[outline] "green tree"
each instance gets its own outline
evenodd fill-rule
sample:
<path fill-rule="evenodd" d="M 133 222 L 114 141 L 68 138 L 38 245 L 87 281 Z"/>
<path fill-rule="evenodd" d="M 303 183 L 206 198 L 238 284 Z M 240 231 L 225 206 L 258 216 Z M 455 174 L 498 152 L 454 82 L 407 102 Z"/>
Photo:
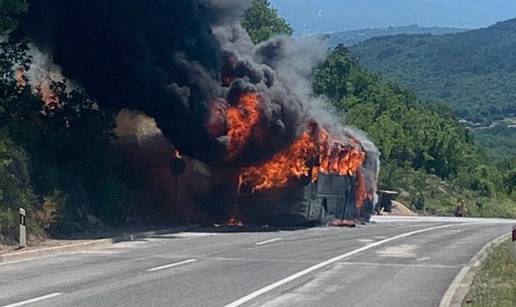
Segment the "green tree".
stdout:
<path fill-rule="evenodd" d="M 19 16 L 28 9 L 28 4 L 26 0 L 0 0 L 0 34 L 15 27 L 17 25 Z"/>
<path fill-rule="evenodd" d="M 121 171 L 123 161 L 113 144 L 114 110 L 103 108 L 81 91 L 67 89 L 65 83 L 54 83 L 51 89 L 59 99 L 59 106 L 53 109 L 47 108 L 28 83 L 14 78 L 16 69 L 27 72 L 30 68 L 30 59 L 26 44 L 13 41 L 0 42 L 0 241 L 8 241 L 15 236 L 17 211 L 20 206 L 28 210 L 28 220 L 31 234 L 43 233 L 39 223 L 46 204 L 51 200 L 55 202 L 56 216 L 50 230 L 61 232 L 77 230 L 88 224 L 87 214 L 96 216 L 109 223 L 122 223 L 129 212 L 132 193 L 122 181 Z"/>
<path fill-rule="evenodd" d="M 286 20 L 279 16 L 277 10 L 273 8 L 268 0 L 252 0 L 252 5 L 246 12 L 242 21 L 242 25 L 249 34 L 254 43 L 258 43 L 266 40 L 273 36 L 278 34 L 291 35 L 294 31 L 286 21 Z"/>

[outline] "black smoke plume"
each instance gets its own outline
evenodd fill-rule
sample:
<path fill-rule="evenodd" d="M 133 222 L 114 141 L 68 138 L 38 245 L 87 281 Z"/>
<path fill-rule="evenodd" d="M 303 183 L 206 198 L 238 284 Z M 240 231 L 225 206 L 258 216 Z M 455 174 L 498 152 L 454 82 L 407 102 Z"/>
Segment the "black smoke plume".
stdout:
<path fill-rule="evenodd" d="M 116 1 L 96 0 L 31 0 L 28 14 L 17 35 L 27 38 L 50 56 L 62 69 L 63 75 L 82 87 L 101 104 L 118 108 L 127 108 L 143 112 L 154 118 L 164 135 L 185 154 L 209 163 L 223 163 L 226 155 L 227 139 L 223 131 L 215 136 L 205 126 L 210 119 L 210 109 L 219 104 L 230 106 L 245 92 L 259 92 L 261 102 L 260 137 L 251 138 L 239 157 L 231 163 L 248 164 L 269 158 L 276 152 L 291 143 L 301 132 L 307 119 L 308 105 L 310 84 L 308 78 L 313 66 L 323 59 L 325 48 L 296 48 L 293 41 L 287 38 L 277 38 L 256 46 L 238 23 L 249 1 L 227 0 L 155 0 L 151 1 L 131 0 Z"/>

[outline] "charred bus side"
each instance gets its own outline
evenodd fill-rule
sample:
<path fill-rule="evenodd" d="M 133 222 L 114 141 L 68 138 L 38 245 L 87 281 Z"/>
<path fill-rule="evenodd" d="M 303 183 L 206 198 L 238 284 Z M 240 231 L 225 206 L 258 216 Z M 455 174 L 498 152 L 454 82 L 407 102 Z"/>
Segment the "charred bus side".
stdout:
<path fill-rule="evenodd" d="M 239 195 L 238 206 L 244 215 L 252 218 L 250 222 L 258 224 L 283 225 L 296 225 L 308 223 L 317 223 L 326 224 L 334 220 L 352 220 L 358 217 L 359 213 L 356 204 L 357 176 L 342 176 L 330 174 L 321 174 L 315 182 L 297 182 L 287 187 L 273 188 L 256 192 L 242 190 Z"/>

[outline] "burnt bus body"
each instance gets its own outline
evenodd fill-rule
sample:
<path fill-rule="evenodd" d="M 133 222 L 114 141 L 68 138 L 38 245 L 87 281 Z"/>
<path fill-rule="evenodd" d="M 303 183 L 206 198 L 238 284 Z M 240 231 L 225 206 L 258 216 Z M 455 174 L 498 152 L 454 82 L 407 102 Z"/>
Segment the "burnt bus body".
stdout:
<path fill-rule="evenodd" d="M 351 220 L 357 218 L 359 214 L 355 199 L 357 183 L 357 176 L 342 176 L 330 174 L 320 174 L 315 182 L 308 179 L 293 182 L 289 187 L 274 188 L 253 192 L 244 188 L 240 191 L 238 199 L 238 206 L 243 215 L 249 218 L 250 223 L 258 224 L 279 225 L 325 224 L 334 219 L 343 220 Z"/>

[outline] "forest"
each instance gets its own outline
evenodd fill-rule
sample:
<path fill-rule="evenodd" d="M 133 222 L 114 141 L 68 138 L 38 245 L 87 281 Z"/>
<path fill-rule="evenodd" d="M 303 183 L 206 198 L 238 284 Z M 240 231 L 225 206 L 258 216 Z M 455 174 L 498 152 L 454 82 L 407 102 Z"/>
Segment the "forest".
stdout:
<path fill-rule="evenodd" d="M 14 39 L 3 39 L 0 44 L 0 242 L 12 243 L 16 230 L 18 207 L 28 209 L 30 233 L 34 236 L 58 235 L 76 232 L 101 225 L 120 226 L 128 223 L 145 222 L 146 213 L 138 204 L 135 186 L 130 172 L 115 143 L 114 117 L 120 110 L 100 106 L 85 93 L 62 82 L 51 83 L 54 103 L 43 102 L 40 94 L 25 86 L 26 76 L 20 72 L 28 69 L 32 56 L 26 41 Z M 506 159 L 495 164 L 486 160 L 482 149 L 477 146 L 472 135 L 446 106 L 426 102 L 404 88 L 386 81 L 379 74 L 366 71 L 345 47 L 339 46 L 329 52 L 327 60 L 313 72 L 314 95 L 324 95 L 327 99 L 327 105 L 341 115 L 342 121 L 366 132 L 379 148 L 382 154 L 381 187 L 400 190 L 402 200 L 415 210 L 425 213 L 450 214 L 459 199 L 466 199 L 471 208 L 470 215 L 479 216 L 516 217 L 516 159 Z M 286 21 L 280 17 L 267 0 L 254 0 L 241 22 L 256 43 L 278 34 L 290 35 L 292 30 Z M 1 1 L 0 30 L 3 35 L 14 29 L 31 2 L 24 0 Z"/>
<path fill-rule="evenodd" d="M 351 47 L 352 53 L 366 68 L 381 72 L 387 78 L 412 90 L 422 99 L 446 104 L 452 108 L 457 116 L 470 121 L 487 124 L 495 120 L 510 116 L 516 113 L 516 56 L 513 51 L 516 47 L 516 19 L 512 19 L 481 29 L 446 35 L 399 35 L 374 38 Z"/>

